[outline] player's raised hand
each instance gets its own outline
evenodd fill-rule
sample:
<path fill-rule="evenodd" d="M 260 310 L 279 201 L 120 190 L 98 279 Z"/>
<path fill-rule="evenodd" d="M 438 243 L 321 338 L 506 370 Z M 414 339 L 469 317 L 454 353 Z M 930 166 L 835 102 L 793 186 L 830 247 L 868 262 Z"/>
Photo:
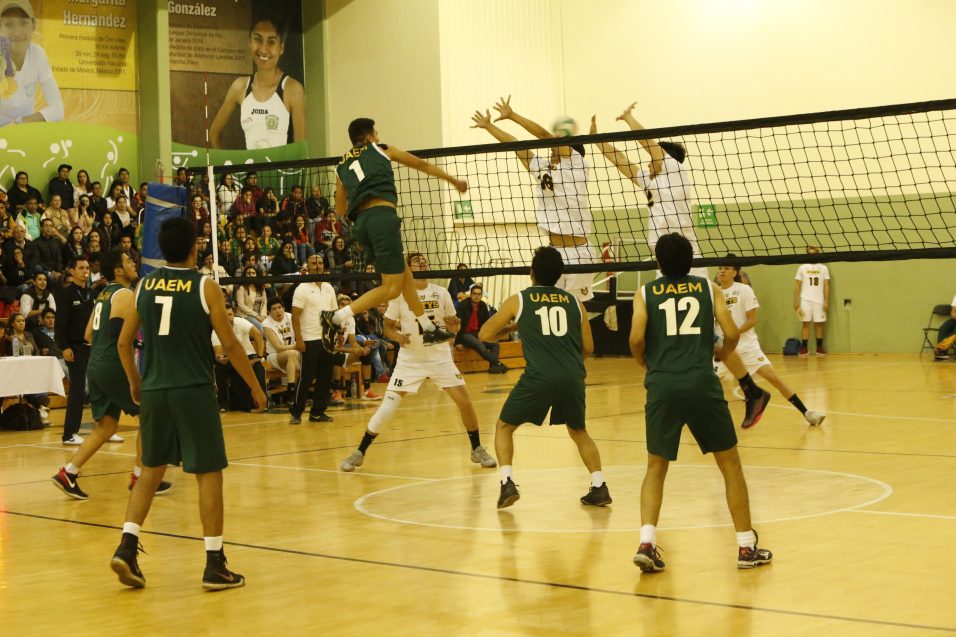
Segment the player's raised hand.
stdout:
<path fill-rule="evenodd" d="M 511 96 L 510 95 L 506 98 L 502 98 L 493 106 L 499 115 L 494 121 L 498 121 L 511 118 L 514 112 L 510 105 Z"/>
<path fill-rule="evenodd" d="M 598 133 L 598 131 L 596 121 L 596 115 L 592 115 L 591 121 L 590 123 L 589 134 L 594 135 Z"/>
<path fill-rule="evenodd" d="M 616 119 L 616 121 L 626 121 L 630 118 L 633 118 L 633 110 L 636 106 L 638 102 L 632 102 Z"/>
<path fill-rule="evenodd" d="M 450 183 L 461 193 L 463 194 L 468 190 L 468 185 L 466 181 L 455 178 L 452 178 Z"/>
<path fill-rule="evenodd" d="M 471 118 L 474 123 L 470 128 L 480 128 L 484 129 L 489 127 L 493 124 L 490 115 L 490 111 L 486 110 L 483 115 L 480 110 L 476 110 Z"/>

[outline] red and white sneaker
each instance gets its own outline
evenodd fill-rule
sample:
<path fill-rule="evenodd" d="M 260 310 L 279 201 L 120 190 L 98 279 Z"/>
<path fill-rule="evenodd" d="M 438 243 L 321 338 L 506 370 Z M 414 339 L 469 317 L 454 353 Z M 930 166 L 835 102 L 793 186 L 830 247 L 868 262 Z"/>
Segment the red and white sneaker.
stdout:
<path fill-rule="evenodd" d="M 798 356 L 800 357 L 804 357 L 808 356 L 808 350 L 806 346 L 801 346 L 799 350 Z"/>
<path fill-rule="evenodd" d="M 642 572 L 648 573 L 659 572 L 665 570 L 665 563 L 660 557 L 658 548 L 650 543 L 641 543 L 639 548 L 633 559 L 634 564 L 638 566 Z"/>
<path fill-rule="evenodd" d="M 52 481 L 58 489 L 73 499 L 82 500 L 86 500 L 89 496 L 79 488 L 78 481 L 79 474 L 75 475 L 67 473 L 65 468 L 61 468 L 57 474 L 52 477 Z"/>
<path fill-rule="evenodd" d="M 377 378 L 375 382 L 380 383 L 386 384 L 390 382 L 390 378 L 391 378 L 389 374 L 386 373 L 381 375 Z"/>
<path fill-rule="evenodd" d="M 816 348 L 816 355 L 820 356 L 824 356 L 828 355 L 826 350 L 823 346 L 819 345 Z"/>
<path fill-rule="evenodd" d="M 382 400 L 383 395 L 375 393 L 370 387 L 362 396 L 362 400 L 369 400 L 373 401 L 378 400 Z"/>

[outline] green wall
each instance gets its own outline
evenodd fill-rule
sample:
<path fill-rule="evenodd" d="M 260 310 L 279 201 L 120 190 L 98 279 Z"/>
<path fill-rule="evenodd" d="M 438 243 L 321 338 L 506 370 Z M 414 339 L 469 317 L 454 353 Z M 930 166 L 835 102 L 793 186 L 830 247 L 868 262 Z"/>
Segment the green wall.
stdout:
<path fill-rule="evenodd" d="M 169 34 L 167 9 L 168 3 L 163 0 L 139 0 L 138 9 L 138 53 L 140 130 L 139 147 L 139 170 L 135 177 L 138 181 L 151 181 L 157 178 L 157 162 L 163 162 L 163 174 L 170 175 L 173 171 L 171 161 L 171 107 L 169 98 L 170 84 L 169 61 Z"/>

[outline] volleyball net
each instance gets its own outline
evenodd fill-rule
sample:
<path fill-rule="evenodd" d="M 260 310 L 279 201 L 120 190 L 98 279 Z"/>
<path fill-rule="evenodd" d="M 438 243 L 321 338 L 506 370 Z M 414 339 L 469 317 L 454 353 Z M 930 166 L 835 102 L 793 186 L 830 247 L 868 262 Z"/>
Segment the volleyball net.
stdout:
<path fill-rule="evenodd" d="M 804 263 L 807 245 L 820 247 L 815 262 L 954 257 L 956 246 L 956 99 L 929 102 L 571 137 L 412 151 L 470 184 L 463 195 L 444 182 L 394 164 L 405 250 L 427 255 L 435 278 L 452 276 L 460 263 L 467 267 L 460 275 L 526 274 L 534 249 L 549 242 L 546 226 L 560 234 L 582 234 L 591 248 L 567 269 L 573 272 L 655 270 L 652 248 L 656 229 L 675 230 L 676 221 L 668 218 L 682 200 L 690 217 L 679 230 L 696 238 L 699 253 L 695 265 L 715 265 L 731 252 L 742 265 Z M 254 169 L 260 187 L 272 188 L 280 201 L 298 184 L 308 198 L 316 185 L 334 209 L 335 170 L 339 157 L 294 162 L 213 167 L 214 181 L 228 171 L 238 180 Z M 650 156 L 641 146 L 646 139 L 679 143 L 685 150 L 680 183 L 657 189 L 659 201 L 643 179 L 630 176 L 649 170 Z M 586 179 L 576 182 L 552 160 L 552 149 L 569 146 L 584 154 Z M 547 197 L 555 204 L 552 215 L 582 221 L 583 230 L 540 223 L 541 205 Z M 536 159 L 529 170 L 522 159 L 529 151 Z M 620 127 L 621 123 L 604 120 L 602 127 Z M 589 122 L 579 122 L 579 130 L 587 130 Z"/>

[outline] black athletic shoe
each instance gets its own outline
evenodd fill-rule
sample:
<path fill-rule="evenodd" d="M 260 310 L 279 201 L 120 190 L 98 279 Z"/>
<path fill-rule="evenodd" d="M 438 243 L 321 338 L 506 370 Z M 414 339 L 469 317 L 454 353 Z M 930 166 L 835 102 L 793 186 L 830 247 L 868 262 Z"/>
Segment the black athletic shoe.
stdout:
<path fill-rule="evenodd" d="M 424 346 L 428 346 L 446 342 L 455 338 L 455 334 L 451 333 L 440 327 L 436 327 L 433 331 L 424 332 L 422 336 Z"/>
<path fill-rule="evenodd" d="M 66 472 L 65 468 L 61 468 L 57 474 L 51 478 L 56 487 L 71 498 L 79 500 L 86 500 L 89 496 L 81 490 L 78 484 L 78 475 L 73 475 Z"/>
<path fill-rule="evenodd" d="M 164 495 L 168 493 L 173 487 L 172 483 L 165 481 L 161 481 L 157 487 L 155 491 L 155 495 Z M 128 490 L 132 491 L 139 477 L 132 473 L 130 475 L 130 483 L 128 487 Z"/>
<path fill-rule="evenodd" d="M 516 486 L 510 477 L 509 477 L 505 483 L 501 485 L 500 495 L 497 504 L 497 508 L 500 509 L 508 507 L 515 503 L 520 497 L 519 493 Z"/>
<path fill-rule="evenodd" d="M 641 543 L 639 548 L 633 559 L 634 564 L 638 566 L 642 572 L 648 573 L 664 571 L 665 567 L 665 563 L 660 557 L 658 548 L 650 543 Z"/>
<path fill-rule="evenodd" d="M 755 530 L 754 531 L 756 540 L 754 547 L 738 547 L 738 556 L 737 565 L 738 569 L 748 569 L 772 562 L 773 557 L 772 552 L 766 549 L 761 549 L 756 546 L 759 539 Z"/>
<path fill-rule="evenodd" d="M 293 425 L 297 425 L 301 424 L 302 420 L 300 415 L 291 414 L 289 424 Z"/>
<path fill-rule="evenodd" d="M 124 532 L 120 545 L 116 550 L 110 564 L 111 568 L 118 576 L 121 583 L 134 588 L 143 588 L 146 582 L 145 578 L 138 566 L 137 559 L 137 554 L 144 551 L 136 536 Z"/>
<path fill-rule="evenodd" d="M 771 394 L 765 390 L 761 389 L 761 394 L 756 397 L 746 399 L 745 418 L 741 425 L 743 429 L 748 429 L 756 425 L 760 420 L 771 397 Z"/>
<path fill-rule="evenodd" d="M 207 553 L 207 563 L 204 572 L 202 583 L 202 587 L 207 590 L 215 591 L 244 586 L 245 582 L 245 578 L 240 574 L 232 572 L 228 569 L 224 553 L 222 550 L 213 555 Z"/>
<path fill-rule="evenodd" d="M 324 413 L 320 413 L 322 414 L 312 415 L 310 413 L 309 420 L 311 422 L 332 422 L 333 418 L 329 416 Z"/>
<path fill-rule="evenodd" d="M 612 503 L 612 499 L 609 493 L 606 483 L 602 483 L 602 485 L 598 487 L 591 486 L 587 494 L 581 497 L 580 501 L 582 504 L 594 506 L 605 506 Z"/>
<path fill-rule="evenodd" d="M 320 314 L 320 324 L 322 328 L 322 336 L 321 340 L 323 348 L 330 353 L 335 353 L 335 347 L 336 335 L 342 328 L 333 322 L 334 311 L 322 311 Z"/>

